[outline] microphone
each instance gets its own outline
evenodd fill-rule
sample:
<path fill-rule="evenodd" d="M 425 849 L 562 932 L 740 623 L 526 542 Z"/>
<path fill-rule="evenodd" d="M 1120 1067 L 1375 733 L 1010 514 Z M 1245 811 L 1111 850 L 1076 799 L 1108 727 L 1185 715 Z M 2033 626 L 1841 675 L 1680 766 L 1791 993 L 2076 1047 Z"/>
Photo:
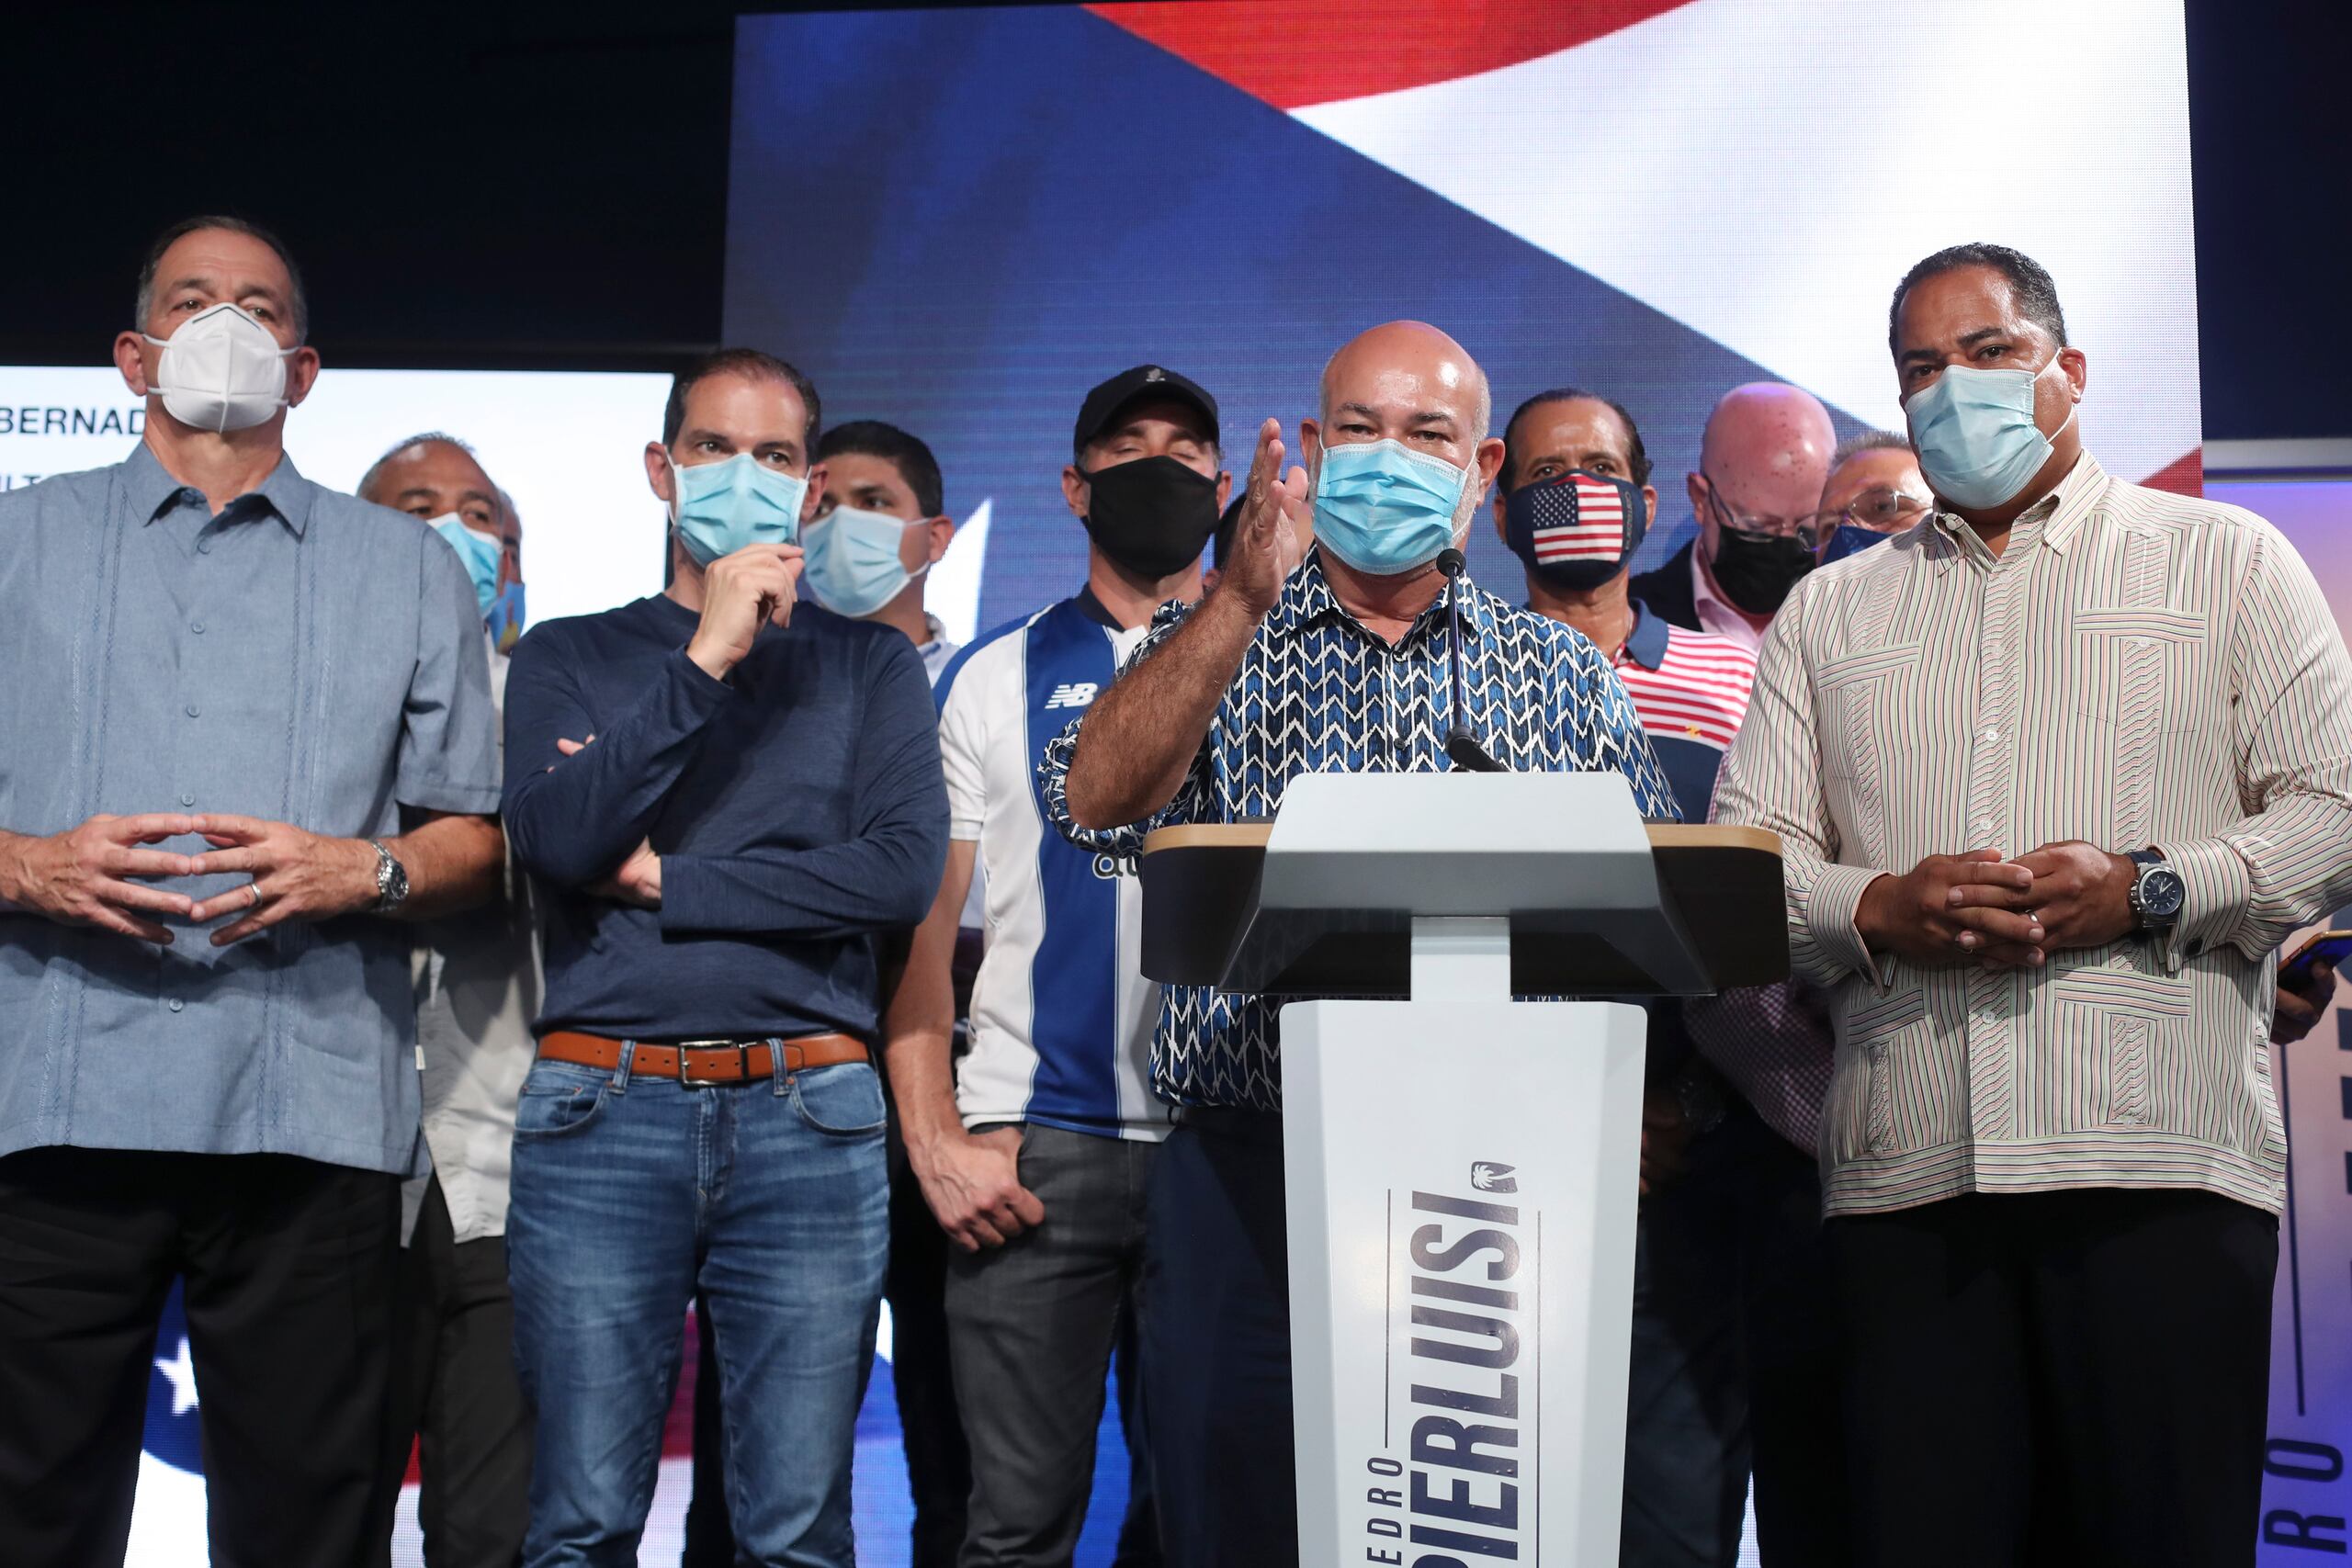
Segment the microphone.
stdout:
<path fill-rule="evenodd" d="M 1465 561 L 1462 551 L 1450 547 L 1439 554 L 1434 564 L 1448 582 L 1448 659 L 1452 719 L 1445 737 L 1445 750 L 1458 770 L 1478 772 L 1509 772 L 1481 746 L 1466 722 L 1459 645 L 1461 638 L 1460 594 Z"/>

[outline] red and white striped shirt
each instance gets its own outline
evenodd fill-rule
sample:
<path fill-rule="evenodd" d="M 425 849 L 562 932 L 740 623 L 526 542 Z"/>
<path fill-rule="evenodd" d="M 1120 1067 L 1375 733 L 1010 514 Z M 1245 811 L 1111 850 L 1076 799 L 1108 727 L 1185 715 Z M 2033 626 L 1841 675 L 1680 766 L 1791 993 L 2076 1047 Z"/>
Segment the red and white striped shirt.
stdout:
<path fill-rule="evenodd" d="M 1654 739 L 1669 738 L 1698 741 L 1719 752 L 1728 749 L 1745 716 L 1758 664 L 1757 654 L 1727 637 L 1675 626 L 1640 608 L 1634 632 L 1612 660 L 1617 673 L 1632 698 L 1642 724 Z"/>

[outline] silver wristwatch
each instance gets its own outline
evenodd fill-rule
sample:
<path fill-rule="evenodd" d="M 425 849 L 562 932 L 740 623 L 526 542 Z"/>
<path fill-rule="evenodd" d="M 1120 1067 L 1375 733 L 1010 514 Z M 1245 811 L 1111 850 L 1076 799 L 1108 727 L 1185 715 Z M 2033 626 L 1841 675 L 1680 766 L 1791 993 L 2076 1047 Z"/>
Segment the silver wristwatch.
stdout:
<path fill-rule="evenodd" d="M 2138 931 L 2143 934 L 2169 931 L 2177 921 L 2185 902 L 2185 882 L 2161 854 L 2147 850 L 2127 852 L 2136 870 L 2134 880 L 2127 891 L 2127 899 Z"/>
<path fill-rule="evenodd" d="M 376 884 L 378 897 L 371 912 L 384 915 L 394 910 L 409 897 L 410 886 L 405 868 L 379 840 L 368 840 L 378 855 Z"/>

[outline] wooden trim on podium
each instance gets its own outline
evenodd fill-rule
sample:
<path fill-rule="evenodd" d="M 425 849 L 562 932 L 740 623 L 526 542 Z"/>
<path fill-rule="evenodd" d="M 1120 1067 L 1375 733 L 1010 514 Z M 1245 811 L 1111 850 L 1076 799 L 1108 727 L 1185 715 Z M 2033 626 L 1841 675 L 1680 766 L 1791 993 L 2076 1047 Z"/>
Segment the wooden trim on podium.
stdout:
<path fill-rule="evenodd" d="M 1142 968 L 1148 976 L 1180 984 L 1216 985 L 1230 975 L 1246 942 L 1260 957 L 1288 942 L 1299 950 L 1282 975 L 1298 983 L 1267 994 L 1374 995 L 1404 967 L 1410 921 L 1391 911 L 1279 913 L 1261 925 L 1257 898 L 1274 824 L 1263 821 L 1167 826 L 1147 834 L 1143 846 L 1145 908 L 1141 936 Z M 1646 828 L 1663 904 L 1716 987 L 1772 982 L 1789 972 L 1780 840 L 1772 832 L 1747 826 L 1661 824 Z M 1604 937 L 1548 927 L 1539 916 L 1513 932 L 1513 976 L 1531 977 L 1526 995 L 1572 989 L 1591 995 L 1662 991 L 1645 969 Z M 1589 983 L 1571 986 L 1547 978 L 1564 974 Z"/>
<path fill-rule="evenodd" d="M 1740 825 L 1685 824 L 1655 824 L 1645 828 L 1653 850 L 1709 848 L 1760 851 L 1777 855 L 1782 851 L 1779 836 L 1766 829 Z M 1262 847 L 1268 843 L 1273 827 L 1271 822 L 1173 825 L 1152 830 L 1144 839 L 1143 852 L 1188 848 L 1234 848 Z"/>

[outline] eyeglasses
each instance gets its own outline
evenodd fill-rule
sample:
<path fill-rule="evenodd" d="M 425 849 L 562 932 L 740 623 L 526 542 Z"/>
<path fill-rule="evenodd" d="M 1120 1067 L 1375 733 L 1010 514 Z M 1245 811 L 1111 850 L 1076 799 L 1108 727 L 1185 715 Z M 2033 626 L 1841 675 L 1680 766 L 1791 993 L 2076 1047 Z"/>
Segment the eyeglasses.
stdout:
<path fill-rule="evenodd" d="M 1706 484 L 1711 510 L 1717 513 L 1717 523 L 1721 528 L 1754 541 L 1767 541 L 1802 535 L 1815 521 L 1809 515 L 1791 519 L 1748 516 L 1733 513 L 1724 502 L 1720 485 L 1702 470 L 1699 477 Z"/>
<path fill-rule="evenodd" d="M 1839 513 L 1821 513 L 1810 521 L 1824 540 L 1841 522 L 1887 534 L 1908 528 L 1933 506 L 1931 497 L 1880 485 L 1860 492 Z"/>

